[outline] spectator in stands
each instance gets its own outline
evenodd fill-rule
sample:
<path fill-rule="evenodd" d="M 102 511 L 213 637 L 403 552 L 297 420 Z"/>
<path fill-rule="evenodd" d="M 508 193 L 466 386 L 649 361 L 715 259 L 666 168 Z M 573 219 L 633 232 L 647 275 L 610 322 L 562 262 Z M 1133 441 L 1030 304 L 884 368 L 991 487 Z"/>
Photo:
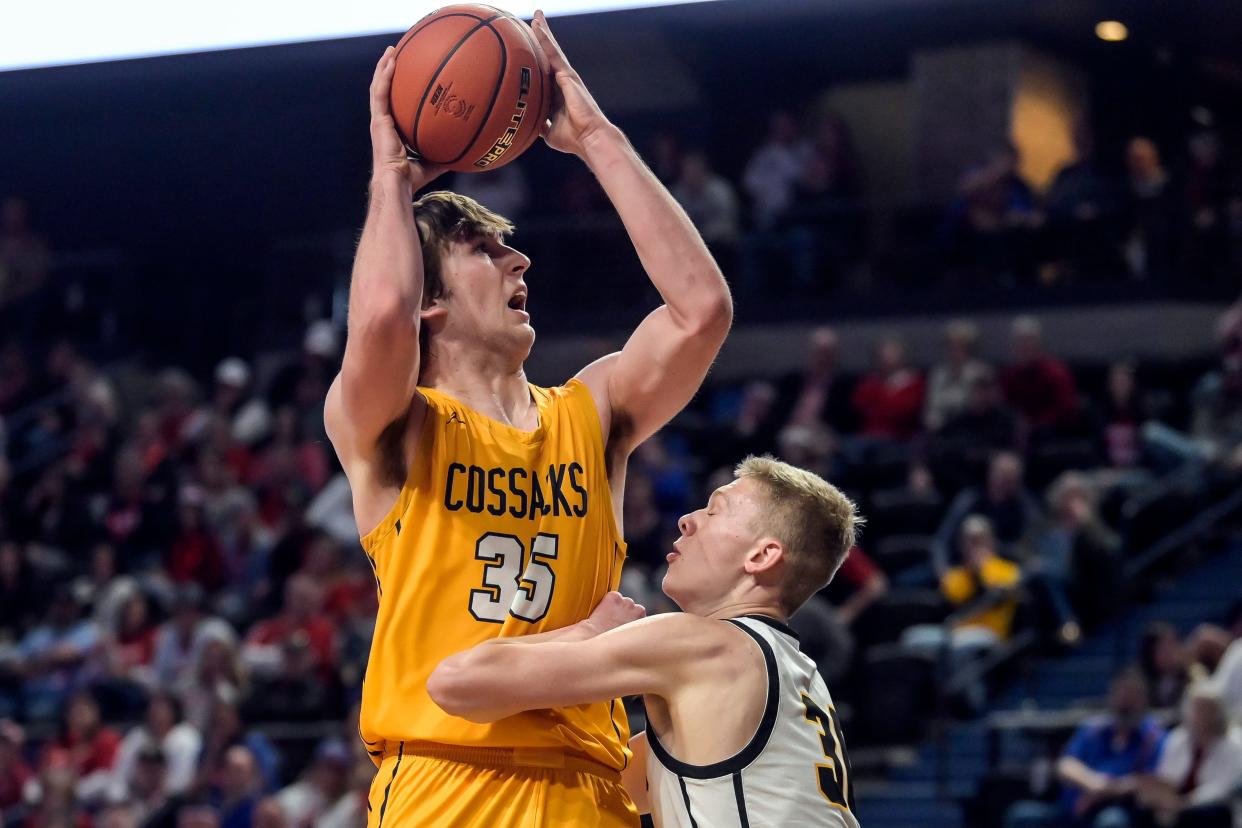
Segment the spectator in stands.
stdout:
<path fill-rule="evenodd" d="M 177 531 L 171 542 L 165 568 L 173 583 L 193 582 L 202 586 L 209 592 L 216 592 L 224 583 L 225 577 L 223 556 L 218 541 L 205 524 L 203 507 L 205 500 L 203 491 L 198 486 L 188 485 L 182 487 L 179 498 Z"/>
<path fill-rule="evenodd" d="M 779 110 L 771 116 L 767 138 L 749 159 L 743 174 L 743 186 L 753 205 L 754 225 L 761 231 L 770 229 L 790 205 L 796 183 L 803 174 L 809 149 L 802 137 L 797 118 L 787 110 Z"/>
<path fill-rule="evenodd" d="M 469 196 L 491 210 L 514 221 L 518 221 L 525 215 L 530 202 L 530 188 L 520 163 L 509 163 L 497 169 L 489 170 L 489 175 L 462 173 L 455 174 L 448 188 L 462 195 Z"/>
<path fill-rule="evenodd" d="M 839 365 L 839 337 L 831 327 L 820 326 L 810 333 L 806 366 L 802 371 L 783 377 L 779 384 L 779 395 L 776 409 L 780 412 L 788 412 L 784 425 L 799 426 L 823 424 L 839 433 L 852 432 L 854 416 L 850 403 L 850 386 Z"/>
<path fill-rule="evenodd" d="M 226 621 L 203 613 L 204 597 L 201 587 L 194 583 L 185 583 L 175 591 L 171 618 L 160 626 L 156 634 L 153 668 L 156 686 L 164 688 L 182 688 L 190 684 L 205 647 L 211 640 L 235 641 L 236 634 Z"/>
<path fill-rule="evenodd" d="M 274 675 L 258 677 L 254 691 L 243 707 L 244 718 L 256 721 L 272 720 L 317 721 L 339 716 L 342 712 L 342 690 L 334 664 L 328 670 L 318 663 L 307 632 L 297 630 L 280 642 L 281 661 L 279 671 Z"/>
<path fill-rule="evenodd" d="M 1232 720 L 1242 726 L 1242 635 L 1235 635 L 1213 674 L 1213 680 L 1220 689 L 1223 701 Z"/>
<path fill-rule="evenodd" d="M 168 762 L 163 750 L 153 744 L 141 747 L 136 756 L 131 777 L 124 789 L 114 789 L 112 798 L 115 803 L 128 805 L 132 810 L 134 824 L 154 828 L 175 824 L 176 806 L 182 802 L 180 798 L 174 799 L 168 788 Z"/>
<path fill-rule="evenodd" d="M 25 737 L 23 730 L 11 720 L 0 719 L 0 814 L 7 818 L 16 813 L 24 798 L 26 786 L 34 775 L 23 756 L 23 748 Z"/>
<path fill-rule="evenodd" d="M 855 230 L 854 204 L 844 190 L 833 157 L 814 146 L 805 159 L 803 173 L 795 184 L 790 204 L 778 220 L 776 237 L 781 250 L 767 250 L 768 254 L 787 254 L 792 283 L 801 292 L 822 292 L 827 286 L 823 279 L 824 264 L 836 268 L 849 261 L 853 253 Z M 748 268 L 748 273 L 756 267 L 752 262 Z"/>
<path fill-rule="evenodd" d="M 761 454 L 771 452 L 776 446 L 777 429 L 784 412 L 778 405 L 778 394 L 772 383 L 762 380 L 754 380 L 743 385 L 739 393 L 725 401 L 723 422 L 703 430 L 699 435 L 698 449 L 708 468 L 732 467 L 748 454 Z M 661 510 L 667 514 L 676 514 L 674 509 L 664 506 Z M 659 483 L 655 477 L 652 482 Z"/>
<path fill-rule="evenodd" d="M 219 699 L 233 699 L 243 697 L 250 689 L 249 682 L 239 662 L 236 641 L 231 638 L 214 637 L 207 640 L 200 649 L 197 661 L 192 668 L 193 672 L 182 685 L 179 695 L 183 703 L 186 721 L 205 733 Z"/>
<path fill-rule="evenodd" d="M 1009 637 L 1018 605 L 1018 588 L 1023 574 L 1017 565 L 999 556 L 991 522 L 983 515 L 970 515 L 962 523 L 960 532 L 961 564 L 948 569 L 940 578 L 940 592 L 952 607 L 961 608 L 981 599 L 990 599 L 989 605 L 963 618 L 947 633 L 944 625 L 917 625 L 906 630 L 902 637 L 902 644 L 912 650 L 938 655 L 940 648 L 948 645 L 951 675 L 974 659 L 986 654 Z M 986 697 L 981 678 L 966 689 L 966 701 L 973 711 L 980 711 Z"/>
<path fill-rule="evenodd" d="M 977 326 L 967 320 L 954 320 L 945 327 L 946 359 L 935 365 L 930 372 L 924 418 L 924 425 L 929 432 L 938 431 L 955 418 L 967 411 L 972 391 L 977 381 L 990 370 L 976 355 L 979 334 Z"/>
<path fill-rule="evenodd" d="M 0 306 L 8 305 L 36 293 L 46 282 L 51 263 L 51 255 L 46 239 L 31 226 L 29 205 L 24 199 L 17 196 L 7 196 L 0 207 Z"/>
<path fill-rule="evenodd" d="M 802 468 L 806 469 L 827 479 L 835 479 L 839 477 L 840 465 L 837 461 L 837 441 L 835 436 L 826 426 L 818 423 L 806 426 L 786 426 L 777 436 L 777 454 L 785 461 Z"/>
<path fill-rule="evenodd" d="M 1174 202 L 1170 177 L 1162 163 L 1158 147 L 1150 138 L 1140 136 L 1131 139 L 1126 148 L 1126 165 L 1128 176 L 1128 189 L 1123 209 L 1124 233 L 1124 254 L 1132 276 L 1141 279 L 1168 279 L 1173 262 Z"/>
<path fill-rule="evenodd" d="M 854 637 L 839 614 L 823 596 L 818 594 L 813 596 L 789 618 L 789 624 L 797 632 L 801 650 L 814 661 L 825 682 L 835 682 L 850 671 L 856 645 Z"/>
<path fill-rule="evenodd" d="M 1139 388 L 1136 377 L 1137 367 L 1133 360 L 1120 360 L 1110 365 L 1101 413 L 1101 425 L 1099 431 L 1103 439 L 1102 454 L 1113 469 L 1122 470 L 1133 470 L 1142 460 L 1142 426 L 1151 416 L 1150 406 Z"/>
<path fill-rule="evenodd" d="M 23 680 L 22 690 L 25 716 L 30 719 L 50 720 L 57 715 L 70 692 L 82 682 L 84 665 L 99 644 L 100 630 L 93 618 L 83 616 L 82 608 L 68 585 L 59 585 L 53 592 L 44 622 L 30 630 L 22 639 L 18 647 L 19 662 L 17 666 Z"/>
<path fill-rule="evenodd" d="M 204 419 L 217 418 L 227 425 L 227 434 L 241 446 L 253 446 L 269 433 L 271 426 L 271 413 L 266 401 L 259 396 L 251 394 L 251 369 L 245 361 L 237 357 L 229 357 L 219 363 L 215 371 L 215 390 L 209 406 L 199 413 Z M 200 428 L 206 428 L 205 422 Z"/>
<path fill-rule="evenodd" d="M 209 789 L 208 801 L 220 814 L 220 828 L 251 828 L 253 811 L 263 792 L 263 780 L 255 756 L 246 745 L 238 744 L 228 748 L 224 755 L 222 766 Z"/>
<path fill-rule="evenodd" d="M 1138 666 L 1145 680 L 1151 702 L 1156 708 L 1171 708 L 1179 704 L 1190 679 L 1185 653 L 1176 630 L 1167 622 L 1153 622 L 1144 630 L 1139 643 L 1139 659 Z"/>
<path fill-rule="evenodd" d="M 993 149 L 986 161 L 968 170 L 959 185 L 959 195 L 946 214 L 941 234 L 953 261 L 969 268 L 971 275 L 1012 285 L 1019 280 L 1025 281 L 1030 262 L 1029 248 L 1029 230 L 1036 218 L 1035 201 L 1031 189 L 1019 173 L 1019 154 L 1014 146 L 1007 144 Z"/>
<path fill-rule="evenodd" d="M 1231 828 L 1233 820 L 1229 803 L 1242 783 L 1242 743 L 1237 732 L 1231 731 L 1229 719 L 1218 689 L 1206 682 L 1190 687 L 1183 706 L 1183 723 L 1170 733 L 1162 749 L 1154 775 L 1141 780 L 1137 788 L 1138 801 L 1158 825 L 1191 828 Z"/>
<path fill-rule="evenodd" d="M 1242 299 L 1238 299 L 1222 316 L 1217 325 L 1216 334 L 1221 353 L 1221 361 L 1218 368 L 1207 373 L 1196 385 L 1192 393 L 1193 414 L 1192 434 L 1205 447 L 1207 456 L 1220 456 L 1242 443 Z"/>
<path fill-rule="evenodd" d="M 281 670 L 286 661 L 281 652 L 282 647 L 295 641 L 308 647 L 315 666 L 323 673 L 330 672 L 335 648 L 335 632 L 326 618 L 322 616 L 323 588 L 306 575 L 293 575 L 286 584 L 284 609 L 280 615 L 260 622 L 253 627 L 247 636 L 242 655 L 243 661 L 256 676 L 273 675 Z"/>
<path fill-rule="evenodd" d="M 1035 542 L 1032 566 L 1046 578 L 1070 594 L 1071 602 L 1088 625 L 1097 623 L 1112 615 L 1120 588 L 1121 540 L 1098 516 L 1095 493 L 1083 473 L 1069 471 L 1059 476 L 1048 490 L 1049 516 L 1048 523 Z"/>
<path fill-rule="evenodd" d="M 847 627 L 851 627 L 859 617 L 889 592 L 889 583 L 884 573 L 860 547 L 854 546 L 823 593 L 831 597 L 838 619 Z"/>
<path fill-rule="evenodd" d="M 229 750 L 236 746 L 242 746 L 247 750 L 255 765 L 254 774 L 260 791 L 273 791 L 279 782 L 281 757 L 275 745 L 262 731 L 256 728 L 247 728 L 240 715 L 237 705 L 224 693 L 213 702 L 208 726 L 203 729 L 204 739 L 199 761 L 199 780 L 196 787 L 211 786 L 219 775 L 227 772 Z"/>
<path fill-rule="evenodd" d="M 964 410 L 948 420 L 930 441 L 930 461 L 936 478 L 947 491 L 959 491 L 986 477 L 991 458 L 998 453 L 1018 451 L 1021 445 L 1021 430 L 1016 412 L 1004 402 L 993 368 L 985 367 L 971 383 Z"/>
<path fill-rule="evenodd" d="M 1078 392 L 1072 375 L 1063 362 L 1045 351 L 1042 338 L 1042 327 L 1036 318 L 1025 316 L 1014 320 L 1012 327 L 1014 361 L 1002 371 L 1001 380 L 1006 398 L 1018 411 L 1035 433 L 1056 433 L 1075 423 L 1079 409 Z"/>
<path fill-rule="evenodd" d="M 326 812 L 345 792 L 349 783 L 349 775 L 352 759 L 349 749 L 339 740 L 332 739 L 321 742 L 317 748 L 311 765 L 298 781 L 280 791 L 276 797 L 289 825 L 303 825 L 313 823 Z"/>
<path fill-rule="evenodd" d="M 908 441 L 919 431 L 925 393 L 925 383 L 920 373 L 908 365 L 905 344 L 897 337 L 887 337 L 880 341 L 875 350 L 875 369 L 863 377 L 853 392 L 852 403 L 861 424 L 860 433 L 865 437 L 893 441 Z"/>
<path fill-rule="evenodd" d="M 173 694 L 159 690 L 151 696 L 143 722 L 129 731 L 121 741 L 109 789 L 113 800 L 121 800 L 134 792 L 135 781 L 142 785 L 139 773 L 140 757 L 147 751 L 159 751 L 166 768 L 166 791 L 170 794 L 178 794 L 188 790 L 193 782 L 203 738 L 198 730 L 183 720 L 181 704 Z"/>
<path fill-rule="evenodd" d="M 1101 252 L 1111 248 L 1112 223 L 1117 209 L 1116 189 L 1097 161 L 1094 138 L 1089 125 L 1081 120 L 1073 129 L 1075 157 L 1058 171 L 1044 198 L 1044 209 L 1046 216 L 1049 252 L 1057 262 L 1043 276 L 1045 282 L 1076 275 L 1072 260 L 1096 265 L 1110 257 Z"/>
<path fill-rule="evenodd" d="M 58 753 L 47 761 L 38 779 L 37 802 L 33 804 L 24 824 L 27 828 L 89 828 L 90 822 L 82 802 L 78 800 L 75 790 L 76 776 L 66 754 Z"/>
<path fill-rule="evenodd" d="M 14 641 L 20 638 L 39 614 L 44 605 L 41 586 L 22 545 L 13 540 L 0 539 L 0 641 Z"/>
<path fill-rule="evenodd" d="M 57 738 L 43 749 L 43 762 L 45 766 L 56 757 L 62 757 L 73 770 L 77 780 L 77 795 L 83 802 L 92 803 L 102 800 L 112 779 L 113 768 L 117 760 L 121 736 L 116 730 L 103 724 L 98 703 L 89 692 L 80 691 L 70 697 L 63 713 Z"/>
<path fill-rule="evenodd" d="M 297 414 L 297 433 L 304 439 L 312 441 L 326 441 L 323 423 L 323 404 L 328 387 L 340 364 L 340 334 L 332 321 L 320 319 L 310 324 L 305 332 L 301 355 L 288 360 L 276 370 L 268 389 L 267 400 L 274 411 L 290 405 Z"/>
<path fill-rule="evenodd" d="M 1185 227 L 1185 272 L 1192 273 L 1203 282 L 1218 284 L 1230 278 L 1227 269 L 1230 228 L 1230 214 L 1235 212 L 1239 194 L 1237 172 L 1229 168 L 1219 133 L 1205 129 L 1192 135 L 1188 141 L 1189 168 L 1186 175 L 1180 205 Z"/>
<path fill-rule="evenodd" d="M 1128 828 L 1136 823 L 1132 798 L 1141 777 L 1155 769 L 1166 734 L 1163 727 L 1148 713 L 1148 698 L 1143 677 L 1133 671 L 1126 671 L 1114 678 L 1109 688 L 1108 713 L 1088 719 L 1079 726 L 1056 764 L 1056 775 L 1061 785 L 1061 796 L 1055 803 L 1025 801 L 1014 804 L 1006 814 L 1005 828 Z"/>
<path fill-rule="evenodd" d="M 705 153 L 701 151 L 691 151 L 684 156 L 680 175 L 670 192 L 687 214 L 709 248 L 721 263 L 722 268 L 727 272 L 732 269 L 731 265 L 739 239 L 739 212 L 738 199 L 732 185 L 712 168 Z"/>
<path fill-rule="evenodd" d="M 1022 541 L 1037 528 L 1041 515 L 1038 503 L 1023 484 L 1024 466 L 1020 456 L 1011 452 L 998 452 L 990 459 L 986 486 L 965 489 L 953 500 L 936 534 L 932 549 L 934 567 L 941 573 L 964 551 L 956 547 L 962 525 L 969 514 L 978 514 L 987 518 L 994 531 L 999 550 L 1010 557 L 1015 557 Z"/>

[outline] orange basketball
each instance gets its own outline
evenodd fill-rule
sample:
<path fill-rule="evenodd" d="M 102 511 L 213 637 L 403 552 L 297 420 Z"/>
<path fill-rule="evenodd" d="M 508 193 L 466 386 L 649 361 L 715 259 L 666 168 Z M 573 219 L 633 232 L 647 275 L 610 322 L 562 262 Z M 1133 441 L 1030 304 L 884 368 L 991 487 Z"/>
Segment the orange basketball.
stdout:
<path fill-rule="evenodd" d="M 552 80 L 549 66 L 528 24 L 507 13 L 481 3 L 447 6 L 424 17 L 403 36 L 397 47 L 390 102 L 397 129 L 408 148 L 423 160 L 461 172 L 479 172 L 503 166 L 521 155 L 537 138 L 549 114 Z"/>

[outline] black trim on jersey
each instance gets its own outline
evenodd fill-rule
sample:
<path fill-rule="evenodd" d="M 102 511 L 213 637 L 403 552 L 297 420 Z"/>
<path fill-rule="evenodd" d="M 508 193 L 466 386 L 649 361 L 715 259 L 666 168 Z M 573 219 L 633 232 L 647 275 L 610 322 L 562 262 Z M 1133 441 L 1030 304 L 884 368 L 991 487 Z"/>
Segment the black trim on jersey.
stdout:
<path fill-rule="evenodd" d="M 610 721 L 612 724 L 619 743 L 622 741 L 620 731 L 615 719 L 615 708 L 616 700 L 615 698 L 610 701 Z M 622 771 L 627 770 L 629 755 L 625 751 L 625 745 L 623 745 L 623 762 Z"/>
<path fill-rule="evenodd" d="M 736 772 L 732 775 L 736 802 L 738 810 L 739 820 L 741 828 L 750 828 L 741 776 L 740 772 Z"/>
<path fill-rule="evenodd" d="M 683 797 L 686 812 L 691 824 L 691 828 L 698 828 L 697 823 L 692 812 L 687 788 L 683 777 L 678 774 L 678 780 Z"/>
<path fill-rule="evenodd" d="M 740 617 L 757 621 L 766 625 L 793 638 L 795 641 L 801 641 L 798 633 L 792 628 L 786 624 L 776 619 L 769 616 L 754 614 L 749 614 Z"/>
<path fill-rule="evenodd" d="M 391 788 L 396 776 L 403 757 L 404 747 L 404 741 L 400 741 L 397 759 L 394 765 L 390 779 L 385 789 L 384 798 L 381 805 L 377 828 L 382 828 L 382 824 L 385 814 Z"/>
<path fill-rule="evenodd" d="M 671 756 L 661 743 L 652 722 L 648 721 L 648 742 L 652 752 L 663 766 L 677 775 L 695 779 L 716 779 L 739 772 L 753 763 L 767 746 L 777 718 L 780 683 L 775 654 L 770 645 L 763 637 L 735 619 L 727 620 L 753 639 L 762 651 L 767 672 L 767 694 L 764 712 L 756 731 L 746 746 L 736 754 L 728 759 L 708 765 L 694 765 L 683 762 Z"/>

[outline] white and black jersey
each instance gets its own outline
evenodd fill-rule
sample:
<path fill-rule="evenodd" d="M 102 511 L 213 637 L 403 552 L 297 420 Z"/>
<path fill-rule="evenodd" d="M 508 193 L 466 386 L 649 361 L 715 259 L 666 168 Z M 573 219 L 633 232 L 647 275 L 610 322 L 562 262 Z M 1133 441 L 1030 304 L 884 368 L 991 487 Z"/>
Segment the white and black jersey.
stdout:
<path fill-rule="evenodd" d="M 794 828 L 800 826 L 828 826 L 832 828 L 859 828 L 854 809 L 850 767 L 839 722 L 828 691 L 812 660 L 800 651 L 796 633 L 786 625 L 773 619 L 755 615 L 728 620 L 749 635 L 762 651 L 768 676 L 766 705 L 760 724 L 748 744 L 730 759 L 704 766 L 690 765 L 671 756 L 649 723 L 647 776 L 653 819 L 657 828 Z"/>

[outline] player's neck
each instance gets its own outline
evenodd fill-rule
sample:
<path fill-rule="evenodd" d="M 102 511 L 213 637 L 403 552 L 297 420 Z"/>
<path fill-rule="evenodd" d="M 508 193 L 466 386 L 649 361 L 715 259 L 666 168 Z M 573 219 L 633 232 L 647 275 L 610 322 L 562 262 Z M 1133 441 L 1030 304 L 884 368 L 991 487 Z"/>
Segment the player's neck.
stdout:
<path fill-rule="evenodd" d="M 533 404 L 524 371 L 520 364 L 515 370 L 502 365 L 495 359 L 469 357 L 465 355 L 455 355 L 450 352 L 440 354 L 425 366 L 419 383 L 446 393 L 476 411 L 500 422 L 519 427 L 526 427 L 530 408 Z"/>
<path fill-rule="evenodd" d="M 746 600 L 730 600 L 720 603 L 706 612 L 696 613 L 714 619 L 723 620 L 750 615 L 758 615 L 774 619 L 787 624 L 788 616 L 778 604 L 768 601 Z"/>

